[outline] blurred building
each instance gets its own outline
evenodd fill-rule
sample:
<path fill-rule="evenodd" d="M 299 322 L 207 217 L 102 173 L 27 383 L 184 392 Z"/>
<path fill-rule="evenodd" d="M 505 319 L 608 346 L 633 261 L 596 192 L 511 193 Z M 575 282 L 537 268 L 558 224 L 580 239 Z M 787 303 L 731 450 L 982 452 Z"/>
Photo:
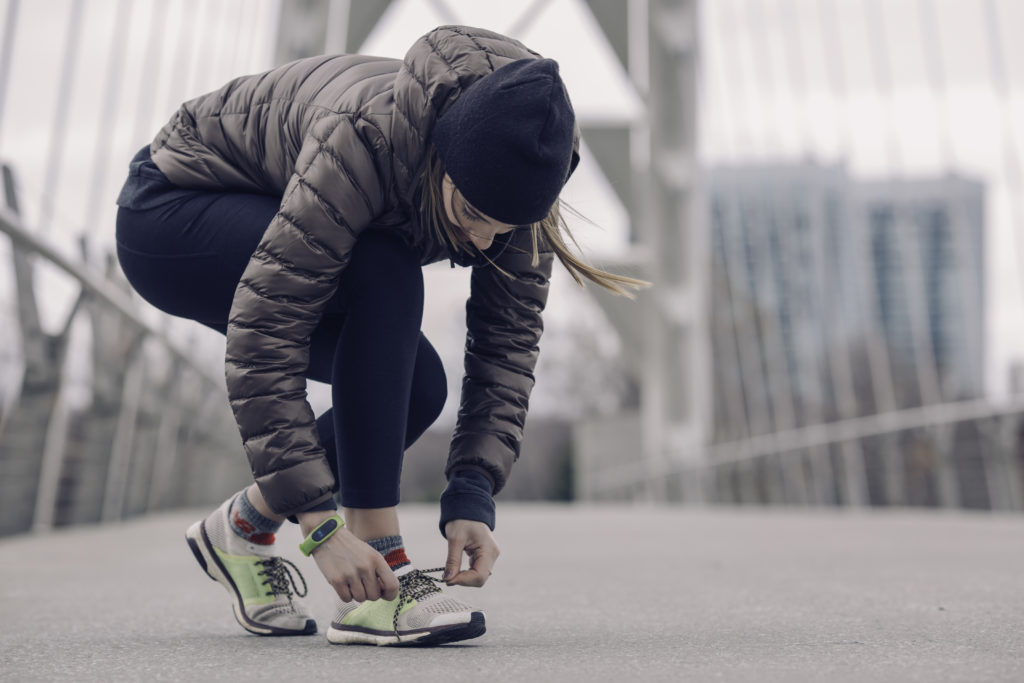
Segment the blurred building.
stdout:
<path fill-rule="evenodd" d="M 984 331 L 985 327 L 984 262 L 985 245 L 984 188 L 981 183 L 953 176 L 937 179 L 865 182 L 853 184 L 857 222 L 868 230 L 880 320 L 893 362 L 898 368 L 914 362 L 928 365 L 914 368 L 919 394 L 902 396 L 901 407 L 983 397 L 984 393 Z"/>
<path fill-rule="evenodd" d="M 843 300 L 840 287 L 846 278 L 826 277 L 826 261 L 825 241 L 843 238 L 844 202 L 848 197 L 846 176 L 840 169 L 809 165 L 714 168 L 706 174 L 712 247 L 710 308 L 715 396 L 715 441 L 733 440 L 821 422 L 827 396 L 822 390 L 825 378 L 824 357 L 830 332 L 825 313 Z"/>
<path fill-rule="evenodd" d="M 712 254 L 710 305 L 714 399 L 714 441 L 722 442 L 926 404 L 981 397 L 984 392 L 984 244 L 983 185 L 959 178 L 864 182 L 851 179 L 842 167 L 805 164 L 712 168 L 706 175 Z"/>

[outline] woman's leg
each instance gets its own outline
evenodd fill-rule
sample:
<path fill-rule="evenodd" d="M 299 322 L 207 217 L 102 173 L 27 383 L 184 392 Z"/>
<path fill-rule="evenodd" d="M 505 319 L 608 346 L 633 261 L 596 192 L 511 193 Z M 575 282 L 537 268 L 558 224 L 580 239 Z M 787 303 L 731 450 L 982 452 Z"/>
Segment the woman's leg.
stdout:
<path fill-rule="evenodd" d="M 145 212 L 120 208 L 117 223 L 117 244 L 119 261 L 130 283 L 149 303 L 169 314 L 195 320 L 222 333 L 226 331 L 228 315 L 236 286 L 252 254 L 279 206 L 279 200 L 265 195 L 197 192 Z M 284 518 L 270 510 L 254 482 L 246 491 L 247 498 L 263 516 L 275 522 L 282 522 Z"/>
<path fill-rule="evenodd" d="M 447 381 L 443 365 L 437 352 L 427 338 L 421 332 L 413 372 L 408 411 L 405 423 L 404 449 L 410 448 L 438 418 L 447 399 Z M 318 328 L 313 336 L 311 354 L 310 378 L 329 384 L 334 362 L 334 352 L 341 334 Z M 317 419 L 318 433 L 332 465 L 332 470 L 338 472 L 338 454 L 335 436 L 335 412 L 332 407 Z M 326 349 L 329 344 L 330 354 Z"/>
<path fill-rule="evenodd" d="M 383 232 L 368 232 L 359 239 L 339 287 L 339 300 L 346 314 L 337 341 L 332 372 L 333 411 L 318 421 L 325 446 L 334 438 L 342 500 L 348 525 L 353 533 L 366 540 L 399 534 L 397 510 L 403 451 L 438 417 L 446 396 L 444 372 L 436 353 L 420 332 L 423 304 L 423 279 L 417 253 L 397 237 Z"/>
<path fill-rule="evenodd" d="M 419 330 L 423 296 L 422 274 L 416 254 L 392 234 L 369 232 L 360 239 L 338 292 L 312 337 L 309 378 L 332 384 L 336 408 L 344 407 L 344 413 L 331 409 L 318 420 L 320 436 L 342 484 L 344 504 L 356 510 L 393 507 L 397 503 L 402 454 L 439 415 L 446 397 L 446 379 L 437 353 Z M 119 210 L 117 228 L 118 254 L 129 281 L 146 300 L 169 314 L 193 319 L 224 333 L 236 284 L 279 205 L 277 198 L 260 195 L 194 192 L 184 199 L 147 211 Z M 251 500 L 266 517 L 277 519 L 257 494 Z M 383 514 L 353 512 L 354 517 L 384 518 Z"/>
<path fill-rule="evenodd" d="M 197 320 L 223 332 L 237 282 L 265 228 L 276 211 L 277 201 L 265 196 L 174 191 L 174 200 L 145 211 L 119 210 L 117 226 L 117 246 L 121 266 L 132 285 L 149 302 L 170 314 Z M 186 532 L 187 542 L 203 571 L 230 592 L 236 620 L 248 631 L 261 635 L 308 635 L 317 632 L 316 622 L 301 599 L 303 595 L 276 549 L 275 536 L 282 519 L 256 507 L 255 501 L 264 502 L 248 490 L 232 496 L 202 520 L 196 521 Z M 253 582 L 254 575 L 268 577 L 264 583 Z"/>

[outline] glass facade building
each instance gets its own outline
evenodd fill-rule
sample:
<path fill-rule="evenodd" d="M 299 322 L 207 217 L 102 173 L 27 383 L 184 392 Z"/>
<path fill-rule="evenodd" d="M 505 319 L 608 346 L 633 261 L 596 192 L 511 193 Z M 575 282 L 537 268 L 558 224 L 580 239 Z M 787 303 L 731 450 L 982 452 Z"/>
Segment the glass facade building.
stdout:
<path fill-rule="evenodd" d="M 956 177 L 869 182 L 852 179 L 842 167 L 811 164 L 714 168 L 706 174 L 712 262 L 710 296 L 714 401 L 714 441 L 729 441 L 894 410 L 980 397 L 984 392 L 985 299 L 984 292 L 984 188 L 980 183 Z"/>

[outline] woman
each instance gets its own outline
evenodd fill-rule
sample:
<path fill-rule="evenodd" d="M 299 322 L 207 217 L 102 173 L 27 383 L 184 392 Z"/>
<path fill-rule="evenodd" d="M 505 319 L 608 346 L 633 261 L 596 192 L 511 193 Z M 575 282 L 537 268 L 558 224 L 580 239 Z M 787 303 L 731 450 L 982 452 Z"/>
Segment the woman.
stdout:
<path fill-rule="evenodd" d="M 578 161 L 578 127 L 556 66 L 514 40 L 485 30 L 448 25 L 417 40 L 403 61 L 355 55 L 303 59 L 259 75 L 243 77 L 183 105 L 152 143 L 136 156 L 118 202 L 118 255 L 128 279 L 144 298 L 170 314 L 191 318 L 226 334 L 226 387 L 256 482 L 189 529 L 186 537 L 201 566 L 232 593 L 236 619 L 248 631 L 268 635 L 310 634 L 317 631 L 285 562 L 274 550 L 274 533 L 287 517 L 301 524 L 304 545 L 341 600 L 327 637 L 333 643 L 439 643 L 473 638 L 485 632 L 484 614 L 441 593 L 437 584 L 483 586 L 499 553 L 494 537 L 494 494 L 501 489 L 519 452 L 553 258 L 557 256 L 579 283 L 582 276 L 619 293 L 640 282 L 593 269 L 567 251 L 558 214 L 558 195 Z M 438 417 L 446 397 L 444 373 L 436 353 L 420 331 L 423 300 L 422 265 L 445 259 L 472 269 L 462 403 L 448 459 L 439 526 L 450 548 L 442 581 L 413 568 L 404 551 L 397 514 L 402 453 Z M 307 378 L 332 384 L 333 408 L 315 420 L 305 394 Z M 345 520 L 337 514 L 334 492 L 339 492 Z"/>

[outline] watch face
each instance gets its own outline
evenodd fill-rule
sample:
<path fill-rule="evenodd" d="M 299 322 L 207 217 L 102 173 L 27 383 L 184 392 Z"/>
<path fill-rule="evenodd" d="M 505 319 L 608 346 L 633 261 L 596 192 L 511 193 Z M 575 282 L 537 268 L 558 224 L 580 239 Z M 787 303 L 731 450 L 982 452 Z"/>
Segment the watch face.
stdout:
<path fill-rule="evenodd" d="M 333 519 L 329 519 L 312 532 L 312 540 L 319 543 L 337 527 L 337 521 Z"/>

